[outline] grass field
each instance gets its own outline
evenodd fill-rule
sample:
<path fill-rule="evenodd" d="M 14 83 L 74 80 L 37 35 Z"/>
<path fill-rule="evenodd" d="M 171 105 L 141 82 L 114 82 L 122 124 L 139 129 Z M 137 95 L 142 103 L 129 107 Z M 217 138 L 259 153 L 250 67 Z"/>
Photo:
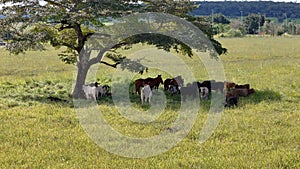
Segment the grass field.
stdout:
<path fill-rule="evenodd" d="M 249 37 L 247 38 L 238 38 L 218 39 L 228 50 L 228 54 L 221 56 L 225 71 L 227 80 L 241 84 L 249 83 L 257 92 L 249 97 L 240 99 L 239 107 L 225 109 L 215 131 L 207 141 L 200 145 L 198 138 L 202 127 L 207 117 L 209 102 L 204 102 L 197 115 L 196 123 L 186 137 L 174 147 L 164 153 L 149 158 L 132 158 L 122 157 L 108 152 L 96 144 L 85 132 L 78 119 L 71 100 L 68 96 L 72 89 L 74 66 L 63 64 L 58 58 L 57 51 L 50 49 L 44 52 L 29 52 L 20 56 L 10 55 L 1 48 L 0 90 L 0 168 L 165 168 L 284 168 L 300 168 L 300 69 L 300 37 Z M 116 130 L 125 135 L 139 137 L 148 137 L 158 134 L 171 125 L 175 118 L 178 105 L 176 101 L 169 103 L 165 113 L 149 124 L 142 124 L 131 122 L 121 117 L 114 107 L 111 99 L 107 98 L 99 101 L 98 108 L 103 111 L 103 115 L 106 119 Z M 102 83 L 110 83 L 114 69 L 101 65 L 96 78 Z M 207 76 L 200 65 L 195 65 L 194 70 L 199 70 L 198 80 L 204 80 Z M 50 96 L 61 98 L 62 102 L 55 102 L 48 100 Z M 150 71 L 141 77 L 157 75 L 157 71 Z M 132 98 L 134 102 L 138 107 L 138 98 Z M 187 57 L 187 62 L 195 62 Z M 150 107 L 140 107 L 145 110 Z M 163 73 L 163 78 L 168 75 Z"/>

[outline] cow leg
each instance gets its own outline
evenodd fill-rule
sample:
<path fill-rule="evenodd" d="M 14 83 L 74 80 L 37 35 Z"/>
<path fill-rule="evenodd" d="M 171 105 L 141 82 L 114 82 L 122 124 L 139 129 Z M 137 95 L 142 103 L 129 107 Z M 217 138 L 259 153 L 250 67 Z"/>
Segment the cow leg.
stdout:
<path fill-rule="evenodd" d="M 141 101 L 143 105 L 144 99 L 142 93 L 141 95 Z"/>

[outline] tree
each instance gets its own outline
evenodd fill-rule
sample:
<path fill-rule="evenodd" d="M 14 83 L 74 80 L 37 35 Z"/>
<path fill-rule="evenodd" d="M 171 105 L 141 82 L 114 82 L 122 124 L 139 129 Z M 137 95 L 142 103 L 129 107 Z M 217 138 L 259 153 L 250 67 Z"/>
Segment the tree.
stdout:
<path fill-rule="evenodd" d="M 224 15 L 220 14 L 213 14 L 208 17 L 208 21 L 213 21 L 213 23 L 214 23 L 229 24 L 230 22 Z"/>
<path fill-rule="evenodd" d="M 244 27 L 242 22 L 239 20 L 235 19 L 231 21 L 230 25 L 232 29 L 239 30 L 244 36 L 246 33 L 246 31 Z"/>
<path fill-rule="evenodd" d="M 192 14 L 195 15 L 202 16 L 206 15 L 207 16 L 211 14 L 211 10 L 213 10 L 217 13 L 221 13 L 226 16 L 231 18 L 240 17 L 242 11 L 244 15 L 247 15 L 253 13 L 263 13 L 268 17 L 276 17 L 281 23 L 285 18 L 286 20 L 286 16 L 283 14 L 286 13 L 288 18 L 299 18 L 300 16 L 300 4 L 295 2 L 284 2 L 262 1 L 200 1 L 200 0 L 196 2 L 200 7 L 192 11 Z"/>
<path fill-rule="evenodd" d="M 296 26 L 296 35 L 300 35 L 300 25 L 298 23 Z"/>
<path fill-rule="evenodd" d="M 246 29 L 248 34 L 254 34 L 258 32 L 256 31 L 260 31 L 259 28 L 259 27 L 263 26 L 263 25 L 265 21 L 265 17 L 263 15 L 257 14 L 252 14 L 248 15 L 245 19 L 244 22 L 245 29 Z"/>
<path fill-rule="evenodd" d="M 116 49 L 126 46 L 127 47 L 133 44 L 141 42 L 155 45 L 159 48 L 169 51 L 172 47 L 181 51 L 190 56 L 192 55 L 190 47 L 177 40 L 155 34 L 139 35 L 129 37 L 108 48 L 103 48 L 95 58 L 90 58 L 90 52 L 84 48 L 87 41 L 91 36 L 96 36 L 96 32 L 100 29 L 105 28 L 104 20 L 117 18 L 135 13 L 150 12 L 163 12 L 185 18 L 193 22 L 201 29 L 202 25 L 196 19 L 187 15 L 191 10 L 195 7 L 193 3 L 185 0 L 174 1 L 170 0 L 157 1 L 149 0 L 140 1 L 136 0 L 107 0 L 97 1 L 87 0 L 83 1 L 75 0 L 44 0 L 42 4 L 39 0 L 16 0 L 10 1 L 13 5 L 3 7 L 1 13 L 4 17 L 0 22 L 2 33 L 9 34 L 7 49 L 14 54 L 18 54 L 30 50 L 45 50 L 45 44 L 50 43 L 54 48 L 66 47 L 66 50 L 59 54 L 62 61 L 69 64 L 76 64 L 78 70 L 76 82 L 73 94 L 73 98 L 80 98 L 84 96 L 82 86 L 85 82 L 88 70 L 93 64 L 101 63 L 113 67 L 117 67 L 126 57 L 121 55 Z M 206 32 L 216 48 L 219 54 L 225 53 L 226 49 L 222 47 L 220 43 L 213 39 L 212 35 L 207 30 Z M 110 62 L 101 61 L 104 55 L 112 61 Z M 109 34 L 100 34 L 97 36 L 105 38 Z M 0 0 L 0 5 L 6 3 L 6 0 Z"/>
<path fill-rule="evenodd" d="M 287 26 L 288 26 L 288 33 L 294 35 L 296 34 L 296 26 L 293 22 L 289 22 Z"/>
<path fill-rule="evenodd" d="M 268 20 L 264 23 L 265 32 L 266 34 L 270 34 L 272 36 L 278 35 L 277 34 L 276 30 L 277 32 L 277 27 L 278 27 L 274 21 Z"/>

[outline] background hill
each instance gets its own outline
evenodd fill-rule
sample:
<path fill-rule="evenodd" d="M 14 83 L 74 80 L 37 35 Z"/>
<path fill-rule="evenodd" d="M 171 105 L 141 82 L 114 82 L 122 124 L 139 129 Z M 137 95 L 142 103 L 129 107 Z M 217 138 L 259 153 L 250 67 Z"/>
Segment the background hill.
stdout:
<path fill-rule="evenodd" d="M 238 1 L 240 2 L 234 1 L 221 1 L 223 2 L 217 1 L 214 2 L 210 1 L 211 2 L 203 1 L 202 1 L 195 2 L 200 5 L 199 8 L 195 9 L 192 13 L 194 15 L 210 15 L 213 13 L 220 13 L 228 17 L 240 17 L 241 15 L 246 16 L 253 13 L 258 14 L 258 13 L 266 16 L 267 17 L 274 17 L 278 18 L 279 21 L 282 21 L 287 18 L 300 18 L 300 4 L 298 3 L 294 3 L 290 2 L 288 3 L 282 2 L 260 1 L 253 1 L 249 2 L 243 1 L 244 2 Z"/>

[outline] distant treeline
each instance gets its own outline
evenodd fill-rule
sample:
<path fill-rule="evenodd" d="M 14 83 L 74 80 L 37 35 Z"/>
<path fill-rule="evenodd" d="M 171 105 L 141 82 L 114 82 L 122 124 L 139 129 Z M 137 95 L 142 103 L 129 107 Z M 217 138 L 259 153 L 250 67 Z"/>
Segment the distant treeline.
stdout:
<path fill-rule="evenodd" d="M 223 2 L 217 1 L 214 2 L 210 1 L 211 2 L 203 1 L 198 1 L 197 4 L 200 4 L 199 8 L 195 9 L 192 13 L 192 15 L 210 15 L 213 13 L 220 13 L 228 17 L 240 17 L 241 15 L 246 16 L 250 14 L 257 14 L 259 13 L 266 16 L 267 17 L 274 17 L 278 18 L 279 22 L 287 18 L 300 18 L 300 3 L 295 3 L 291 2 L 287 3 L 283 2 L 261 1 L 221 1 Z"/>

